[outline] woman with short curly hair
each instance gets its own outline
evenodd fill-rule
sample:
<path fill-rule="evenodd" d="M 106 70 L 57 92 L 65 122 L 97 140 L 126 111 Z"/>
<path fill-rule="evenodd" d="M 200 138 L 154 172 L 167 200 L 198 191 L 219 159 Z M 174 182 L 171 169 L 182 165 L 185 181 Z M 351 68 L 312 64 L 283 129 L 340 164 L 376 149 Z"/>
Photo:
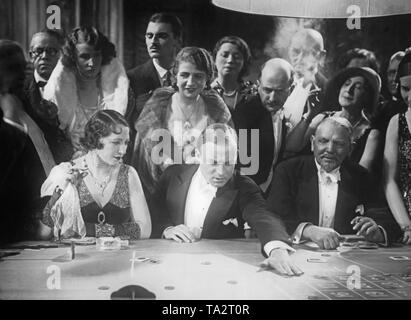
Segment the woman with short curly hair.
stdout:
<path fill-rule="evenodd" d="M 248 45 L 242 38 L 235 36 L 226 36 L 217 41 L 213 53 L 217 74 L 211 86 L 220 94 L 232 113 L 233 114 L 235 109 L 248 94 L 252 93 L 253 89 L 251 82 L 244 82 L 243 77 L 247 75 L 251 62 L 251 53 Z"/>
<path fill-rule="evenodd" d="M 101 110 L 94 114 L 86 124 L 84 135 L 80 140 L 87 153 L 71 162 L 64 162 L 53 168 L 48 178 L 44 183 L 41 190 L 42 197 L 50 197 L 42 216 L 39 233 L 42 238 L 49 238 L 54 230 L 54 235 L 58 237 L 85 236 L 127 236 L 132 239 L 149 238 L 151 231 L 151 220 L 144 194 L 139 177 L 134 168 L 122 163 L 122 159 L 125 154 L 129 140 L 129 126 L 121 114 L 113 110 Z M 71 188 L 79 196 L 71 198 L 67 196 Z M 78 220 L 83 220 L 85 228 L 79 227 Z"/>
<path fill-rule="evenodd" d="M 67 37 L 60 60 L 52 73 L 44 91 L 44 98 L 55 103 L 59 110 L 59 118 L 62 129 L 66 131 L 77 153 L 75 157 L 85 152 L 80 143 L 80 138 L 83 134 L 85 124 L 96 111 L 106 109 L 113 109 L 125 115 L 127 104 L 134 101 L 129 96 L 129 83 L 123 66 L 116 57 L 115 46 L 99 31 L 93 27 L 84 26 L 73 29 Z"/>

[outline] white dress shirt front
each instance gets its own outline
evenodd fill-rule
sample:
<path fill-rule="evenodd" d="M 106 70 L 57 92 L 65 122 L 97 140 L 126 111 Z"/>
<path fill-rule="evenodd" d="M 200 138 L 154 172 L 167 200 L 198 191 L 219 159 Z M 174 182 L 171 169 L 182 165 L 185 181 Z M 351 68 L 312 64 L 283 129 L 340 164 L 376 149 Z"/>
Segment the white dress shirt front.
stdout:
<path fill-rule="evenodd" d="M 198 169 L 192 178 L 191 183 L 187 195 L 185 208 L 184 223 L 195 235 L 200 237 L 206 215 L 208 211 L 210 205 L 212 201 L 215 196 L 217 188 L 208 183 L 199 169 Z"/>
<path fill-rule="evenodd" d="M 335 212 L 338 195 L 338 183 L 341 179 L 340 176 L 339 167 L 328 173 L 323 169 L 321 167 L 315 159 L 315 163 L 317 168 L 318 181 L 319 193 L 319 222 L 318 226 L 323 227 L 330 228 L 334 228 Z M 311 223 L 306 222 L 302 222 L 296 229 L 292 236 L 293 242 L 298 244 L 301 240 L 303 231 L 306 226 Z"/>
<path fill-rule="evenodd" d="M 218 189 L 207 182 L 199 168 L 193 176 L 189 188 L 186 199 L 184 218 L 184 223 L 190 230 L 197 239 L 201 238 L 202 229 L 210 205 Z M 274 240 L 264 244 L 264 251 L 268 257 L 272 250 L 281 248 L 289 251 L 290 252 L 295 252 L 295 250 L 285 243 L 278 240 Z M 230 219 L 223 222 L 223 224 L 232 223 L 236 225 L 234 219 Z M 168 227 L 163 232 L 163 237 L 166 230 L 173 227 Z"/>

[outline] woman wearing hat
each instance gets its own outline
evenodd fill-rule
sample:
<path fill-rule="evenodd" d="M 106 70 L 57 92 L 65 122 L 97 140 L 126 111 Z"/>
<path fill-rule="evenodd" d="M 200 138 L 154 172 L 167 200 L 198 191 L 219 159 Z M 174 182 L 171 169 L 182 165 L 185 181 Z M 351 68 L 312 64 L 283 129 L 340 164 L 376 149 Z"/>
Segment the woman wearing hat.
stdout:
<path fill-rule="evenodd" d="M 392 213 L 403 232 L 402 242 L 406 244 L 411 244 L 411 134 L 410 130 L 411 126 L 411 52 L 408 52 L 401 61 L 398 68 L 397 75 L 398 90 L 401 97 L 407 105 L 407 110 L 392 117 L 388 126 L 384 154 L 384 187 L 387 200 Z"/>
<path fill-rule="evenodd" d="M 346 68 L 341 71 L 331 79 L 326 89 L 323 108 L 327 110 L 333 110 L 320 113 L 312 118 L 313 110 L 308 111 L 294 130 L 290 133 L 287 151 L 292 152 L 301 152 L 304 147 L 308 145 L 310 138 L 314 133 L 318 125 L 325 117 L 332 116 L 337 116 L 347 118 L 353 127 L 353 141 L 354 143 L 350 158 L 364 167 L 371 170 L 378 143 L 378 133 L 375 129 L 371 135 L 372 121 L 378 101 L 381 84 L 380 78 L 376 72 L 369 68 L 354 68 Z"/>

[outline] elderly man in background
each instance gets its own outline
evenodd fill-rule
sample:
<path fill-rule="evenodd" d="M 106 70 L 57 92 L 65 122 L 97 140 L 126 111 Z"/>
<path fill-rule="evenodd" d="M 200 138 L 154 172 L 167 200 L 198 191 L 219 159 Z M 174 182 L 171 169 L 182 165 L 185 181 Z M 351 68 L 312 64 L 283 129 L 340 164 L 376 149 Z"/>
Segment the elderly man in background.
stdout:
<path fill-rule="evenodd" d="M 48 81 L 60 57 L 61 51 L 64 41 L 63 37 L 58 31 L 46 29 L 32 35 L 29 52 L 30 59 L 34 69 L 29 75 L 26 75 L 24 86 L 24 93 L 21 97 L 25 110 L 41 130 L 45 140 L 46 141 L 56 163 L 70 160 L 73 153 L 72 145 L 63 132 L 59 127 L 58 112 L 57 107 L 52 103 L 43 99 L 44 88 Z"/>
<path fill-rule="evenodd" d="M 324 41 L 320 32 L 310 28 L 302 28 L 297 31 L 291 39 L 290 45 L 288 49 L 288 59 L 294 69 L 296 78 L 296 86 L 284 106 L 284 111 L 289 120 L 291 127 L 296 126 L 298 122 L 302 119 L 303 115 L 311 113 L 308 111 L 312 110 L 316 113 L 320 112 L 320 106 L 323 95 L 322 92 L 326 84 L 327 80 L 321 72 L 320 69 L 324 62 L 326 52 L 324 48 Z"/>

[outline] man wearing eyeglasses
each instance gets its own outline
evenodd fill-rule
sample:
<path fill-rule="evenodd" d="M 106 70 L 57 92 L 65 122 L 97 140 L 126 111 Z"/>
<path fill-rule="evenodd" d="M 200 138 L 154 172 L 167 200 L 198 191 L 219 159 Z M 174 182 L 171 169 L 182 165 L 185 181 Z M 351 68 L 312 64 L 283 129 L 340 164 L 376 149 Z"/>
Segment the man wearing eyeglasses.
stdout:
<path fill-rule="evenodd" d="M 49 29 L 34 34 L 31 41 L 29 54 L 34 67 L 34 72 L 33 76 L 42 97 L 44 87 L 56 65 L 59 58 L 63 40 L 62 36 L 56 31 L 50 30 Z"/>
<path fill-rule="evenodd" d="M 70 143 L 64 134 L 59 128 L 59 122 L 57 114 L 57 107 L 52 103 L 43 99 L 43 91 L 46 84 L 60 57 L 60 53 L 64 42 L 63 37 L 58 31 L 46 29 L 32 35 L 29 52 L 30 61 L 33 65 L 34 69 L 30 74 L 26 74 L 24 89 L 24 94 L 18 94 L 23 103 L 24 108 L 28 115 L 40 129 L 45 141 L 47 142 L 47 146 L 50 150 L 56 163 L 69 160 L 73 152 L 72 147 Z"/>

